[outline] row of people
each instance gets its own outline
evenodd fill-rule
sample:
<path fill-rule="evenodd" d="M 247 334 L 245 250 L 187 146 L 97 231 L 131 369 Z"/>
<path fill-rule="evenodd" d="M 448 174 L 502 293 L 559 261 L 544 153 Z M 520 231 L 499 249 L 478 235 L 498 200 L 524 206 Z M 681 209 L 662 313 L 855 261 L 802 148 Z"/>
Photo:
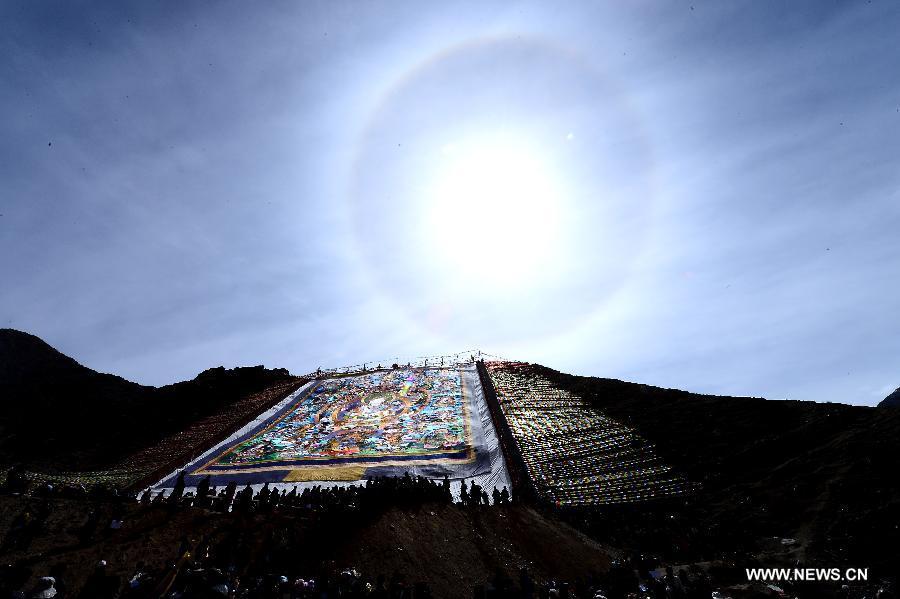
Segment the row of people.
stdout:
<path fill-rule="evenodd" d="M 359 510 L 368 511 L 394 506 L 402 507 L 430 502 L 454 503 L 450 480 L 446 477 L 439 482 L 422 476 L 411 476 L 408 472 L 400 477 L 372 477 L 362 485 L 332 486 L 317 485 L 300 489 L 295 485 L 288 489 L 271 488 L 266 482 L 258 492 L 249 484 L 239 491 L 235 482 L 221 488 L 212 487 L 210 477 L 206 477 L 198 483 L 194 492 L 185 493 L 186 485 L 184 472 L 178 475 L 174 488 L 170 492 L 146 490 L 140 495 L 140 502 L 146 505 L 159 504 L 200 507 L 222 512 L 269 512 L 279 508 L 300 508 L 319 511 Z M 508 487 L 494 488 L 490 494 L 474 481 L 468 487 L 463 480 L 460 487 L 460 505 L 509 505 L 512 500 Z"/>

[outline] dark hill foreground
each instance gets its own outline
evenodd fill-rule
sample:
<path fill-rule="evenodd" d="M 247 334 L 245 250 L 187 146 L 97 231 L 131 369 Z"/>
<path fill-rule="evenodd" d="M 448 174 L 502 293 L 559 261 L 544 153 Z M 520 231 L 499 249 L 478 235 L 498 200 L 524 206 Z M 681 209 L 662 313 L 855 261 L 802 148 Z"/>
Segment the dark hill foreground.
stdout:
<path fill-rule="evenodd" d="M 113 465 L 125 458 L 222 411 L 248 396 L 275 387 L 300 381 L 283 369 L 267 369 L 261 366 L 234 369 L 214 368 L 205 371 L 192 380 L 157 388 L 136 384 L 117 376 L 95 372 L 59 352 L 34 335 L 10 329 L 0 329 L 0 400 L 4 414 L 0 422 L 0 463 L 24 463 L 31 468 L 55 471 L 99 469 Z"/>
<path fill-rule="evenodd" d="M 177 567 L 180 581 L 190 577 L 189 570 L 208 573 L 214 568 L 239 575 L 241 586 L 252 588 L 261 578 L 284 575 L 312 579 L 336 578 L 341 571 L 353 569 L 372 584 L 380 577 L 408 588 L 425 583 L 435 598 L 472 597 L 472 589 L 501 573 L 518 584 L 519 568 L 527 568 L 538 584 L 554 579 L 573 580 L 609 571 L 611 557 L 607 550 L 569 526 L 525 506 L 472 509 L 438 503 L 389 508 L 369 514 L 312 514 L 282 509 L 259 514 L 221 513 L 207 510 L 80 500 L 52 498 L 42 506 L 36 499 L 28 507 L 18 498 L 0 496 L 0 532 L 16 540 L 1 551 L 4 559 L 19 566 L 10 577 L 37 577 L 53 571 L 71 591 L 82 590 L 97 562 L 107 560 L 106 574 L 120 590 L 138 572 L 144 572 L 143 593 L 129 596 L 160 596 L 147 591 L 159 588 L 167 573 Z M 27 509 L 49 512 L 39 531 L 25 543 L 7 532 Z M 108 529 L 112 519 L 122 522 L 121 529 Z M 95 519 L 101 523 L 94 529 L 88 525 Z M 218 595 L 190 594 L 196 598 Z"/>

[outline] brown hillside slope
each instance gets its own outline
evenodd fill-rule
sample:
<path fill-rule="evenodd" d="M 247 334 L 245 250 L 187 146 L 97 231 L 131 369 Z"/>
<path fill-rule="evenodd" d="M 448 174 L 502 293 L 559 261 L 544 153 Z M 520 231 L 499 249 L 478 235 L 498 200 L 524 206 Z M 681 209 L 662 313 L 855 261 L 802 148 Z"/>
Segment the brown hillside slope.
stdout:
<path fill-rule="evenodd" d="M 50 517 L 27 548 L 4 552 L 4 559 L 40 572 L 51 572 L 57 564 L 66 565 L 68 589 L 78 590 L 100 558 L 108 561 L 110 574 L 126 582 L 132 575 L 136 563 L 144 562 L 144 572 L 163 573 L 175 561 L 183 541 L 197 554 L 201 538 L 214 554 L 231 561 L 217 565 L 223 569 L 233 565 L 245 580 L 270 571 L 308 578 L 353 567 L 370 579 L 400 574 L 408 584 L 427 582 L 435 597 L 451 599 L 469 596 L 474 585 L 483 583 L 500 570 L 515 580 L 520 567 L 527 567 L 539 582 L 557 576 L 571 580 L 609 570 L 609 552 L 565 524 L 550 519 L 525 506 L 473 509 L 441 504 L 429 504 L 407 509 L 393 508 L 376 515 L 309 518 L 281 512 L 253 515 L 220 513 L 197 509 L 173 510 L 166 506 L 90 502 L 58 498 L 49 500 Z M 5 535 L 17 515 L 40 504 L 36 499 L 0 496 L 0 537 Z M 125 522 L 120 530 L 99 529 L 87 539 L 82 527 L 92 509 L 104 524 L 114 517 Z M 254 570 L 264 564 L 265 572 Z"/>

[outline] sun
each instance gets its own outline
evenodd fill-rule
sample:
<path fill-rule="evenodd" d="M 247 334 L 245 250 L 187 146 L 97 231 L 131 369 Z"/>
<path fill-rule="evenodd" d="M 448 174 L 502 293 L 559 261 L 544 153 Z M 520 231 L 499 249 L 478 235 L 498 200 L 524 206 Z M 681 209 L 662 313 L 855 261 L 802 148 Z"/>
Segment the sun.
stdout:
<path fill-rule="evenodd" d="M 438 165 L 425 189 L 431 255 L 460 274 L 483 285 L 491 281 L 504 286 L 524 287 L 557 258 L 560 235 L 561 215 L 564 196 L 562 186 L 550 163 L 528 139 L 497 135 L 467 141 L 447 143 L 441 147 Z"/>

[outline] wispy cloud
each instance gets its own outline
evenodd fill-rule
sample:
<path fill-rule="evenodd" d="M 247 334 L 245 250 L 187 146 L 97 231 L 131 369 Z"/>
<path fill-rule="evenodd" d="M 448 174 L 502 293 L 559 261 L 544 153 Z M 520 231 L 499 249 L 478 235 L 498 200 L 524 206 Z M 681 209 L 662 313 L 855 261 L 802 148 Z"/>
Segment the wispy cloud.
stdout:
<path fill-rule="evenodd" d="M 900 235 L 900 81 L 894 75 L 900 56 L 895 40 L 900 14 L 893 2 L 826 6 L 819 3 L 632 3 L 621 5 L 522 3 L 514 4 L 290 3 L 252 7 L 236 3 L 127 7 L 117 3 L 60 3 L 54 6 L 12 1 L 0 8 L 7 32 L 0 44 L 0 181 L 1 324 L 31 331 L 90 365 L 148 383 L 167 383 L 211 366 L 266 362 L 300 371 L 365 359 L 453 351 L 473 345 L 567 370 L 708 392 L 870 403 L 900 383 Z M 560 263 L 527 273 L 533 283 L 511 291 L 480 285 L 428 261 L 429 232 L 412 218 L 428 194 L 429 149 L 471 132 L 518 128 L 538 140 L 568 189 Z"/>

